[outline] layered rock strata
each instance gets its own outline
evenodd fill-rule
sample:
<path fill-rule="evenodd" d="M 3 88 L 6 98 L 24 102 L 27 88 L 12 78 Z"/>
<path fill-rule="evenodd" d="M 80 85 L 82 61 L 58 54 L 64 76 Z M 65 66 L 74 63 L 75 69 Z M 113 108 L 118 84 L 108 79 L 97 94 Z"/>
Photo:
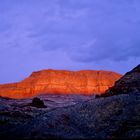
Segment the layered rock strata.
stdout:
<path fill-rule="evenodd" d="M 39 94 L 46 94 L 50 93 L 59 94 L 84 94 L 88 95 L 95 94 L 101 94 L 105 92 L 108 88 L 113 86 L 116 80 L 117 81 L 121 76 L 121 75 L 117 73 L 109 71 L 105 71 L 101 70 L 100 71 L 94 70 L 88 70 L 74 71 L 58 70 L 54 70 L 48 69 L 50 70 L 45 70 L 34 72 L 27 78 L 20 82 L 10 84 L 6 84 L 0 85 L 0 96 L 4 97 L 15 98 L 19 98 L 17 99 L 23 98 L 27 98 L 35 96 Z"/>

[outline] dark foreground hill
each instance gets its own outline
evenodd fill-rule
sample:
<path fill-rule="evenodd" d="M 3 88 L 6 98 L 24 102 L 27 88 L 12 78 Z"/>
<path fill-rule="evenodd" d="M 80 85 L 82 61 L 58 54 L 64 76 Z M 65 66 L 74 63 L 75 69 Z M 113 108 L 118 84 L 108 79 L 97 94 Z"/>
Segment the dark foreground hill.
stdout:
<path fill-rule="evenodd" d="M 29 105 L 26 101 L 26 104 L 22 105 L 17 104 L 17 102 L 22 100 L 10 100 L 1 98 L 0 117 L 0 137 L 12 139 L 17 139 L 21 138 L 25 139 L 29 139 L 33 138 L 34 139 L 39 138 L 43 139 L 50 138 L 95 138 L 100 139 L 125 138 L 140 138 L 140 95 L 138 83 L 126 93 L 121 92 L 116 94 L 114 89 L 114 93 L 117 95 L 112 94 L 113 91 L 106 97 L 95 98 L 91 97 L 84 100 L 86 98 L 74 98 L 78 101 L 73 104 L 68 104 L 67 106 L 63 106 L 56 108 L 49 108 L 49 104 L 47 108 L 38 108 L 27 105 Z M 129 83 L 138 81 L 139 77 L 134 79 L 133 76 L 129 78 Z M 14 108 L 8 110 L 9 105 Z M 138 75 L 139 66 L 136 67 Z M 118 90 L 116 91 L 122 91 L 117 86 Z M 75 100 L 71 100 L 72 101 L 68 103 L 73 103 Z M 11 104 L 5 104 L 11 101 Z M 131 74 L 132 70 L 128 73 Z M 122 78 L 125 79 L 125 76 Z M 127 84 L 124 85 L 127 87 Z"/>
<path fill-rule="evenodd" d="M 105 92 L 106 93 L 98 96 L 102 97 L 114 95 L 125 94 L 134 93 L 132 92 L 140 93 L 140 63 L 139 65 L 135 67 L 135 68 L 128 72 L 118 80 L 116 81 L 114 86 L 111 87 Z"/>
<path fill-rule="evenodd" d="M 81 103 L 75 104 L 77 105 L 68 106 L 60 108 L 52 109 L 50 110 L 46 108 L 25 107 L 16 107 L 15 101 L 11 106 L 15 103 L 15 108 L 8 110 L 6 105 L 2 105 L 0 109 L 1 109 L 0 114 L 0 137 L 12 139 L 27 138 L 27 139 L 36 138 L 95 138 L 135 138 L 140 137 L 140 93 L 133 93 L 131 94 L 125 94 L 113 96 L 105 98 L 94 99 Z"/>
<path fill-rule="evenodd" d="M 135 138 L 140 137 L 140 94 L 138 93 L 127 94 L 117 95 L 105 98 L 94 99 L 74 105 L 64 107 L 52 108 L 54 109 L 46 108 L 39 108 L 21 105 L 16 105 L 19 104 L 14 101 L 9 100 L 10 104 L 6 105 L 6 104 L 1 105 L 0 110 L 0 137 L 10 139 L 19 139 L 44 138 Z M 1 99 L 1 103 L 4 103 L 6 99 Z M 10 105 L 13 108 L 9 108 Z"/>

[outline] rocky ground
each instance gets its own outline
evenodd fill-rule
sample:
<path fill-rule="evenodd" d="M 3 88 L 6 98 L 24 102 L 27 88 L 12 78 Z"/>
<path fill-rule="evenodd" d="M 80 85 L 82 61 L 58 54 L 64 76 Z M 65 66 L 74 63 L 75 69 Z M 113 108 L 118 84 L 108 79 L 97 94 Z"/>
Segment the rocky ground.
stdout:
<path fill-rule="evenodd" d="M 1 97 L 0 100 L 0 123 L 2 124 L 5 122 L 10 121 L 11 123 L 11 120 L 16 121 L 18 117 L 18 119 L 19 119 L 32 118 L 43 113 L 45 113 L 51 110 L 64 107 L 69 106 L 76 104 L 80 102 L 83 102 L 88 100 L 92 98 L 95 98 L 95 96 L 91 96 L 77 95 L 59 95 L 56 94 L 52 95 L 40 95 L 36 97 L 38 98 L 44 102 L 45 107 L 35 107 L 31 105 L 33 98 L 25 99 L 15 99 L 5 98 Z"/>
<path fill-rule="evenodd" d="M 82 102 L 75 104 L 73 103 L 65 106 L 59 105 L 62 107 L 55 107 L 49 106 L 50 99 L 45 98 L 48 102 L 47 108 L 38 108 L 29 106 L 25 106 L 32 101 L 30 100 L 25 101 L 17 100 L 10 100 L 1 98 L 0 103 L 1 104 L 0 109 L 0 137 L 10 139 L 17 139 L 21 138 L 25 139 L 38 138 L 44 139 L 45 138 L 135 138 L 140 137 L 140 93 L 133 93 L 129 94 L 116 95 L 109 97 L 104 97 L 96 99 L 86 99 L 89 101 L 84 101 L 82 97 Z M 58 102 L 61 104 L 62 100 Z"/>

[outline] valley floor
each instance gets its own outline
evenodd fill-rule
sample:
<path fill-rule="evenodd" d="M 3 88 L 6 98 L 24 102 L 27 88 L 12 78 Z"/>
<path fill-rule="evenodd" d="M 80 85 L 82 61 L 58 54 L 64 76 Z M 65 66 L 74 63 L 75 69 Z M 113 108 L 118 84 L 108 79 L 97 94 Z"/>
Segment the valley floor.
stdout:
<path fill-rule="evenodd" d="M 47 108 L 38 108 L 30 106 L 29 107 L 29 103 L 31 103 L 32 99 L 13 100 L 4 98 L 0 98 L 0 137 L 10 139 L 17 139 L 21 138 L 25 139 L 38 138 L 44 139 L 45 138 L 72 138 L 70 139 L 79 138 L 98 138 L 96 139 L 106 138 L 110 139 L 115 138 L 140 138 L 140 93 L 132 93 L 130 94 L 125 94 L 99 98 L 96 100 L 94 96 L 74 95 L 42 95 L 38 97 L 43 100 Z"/>

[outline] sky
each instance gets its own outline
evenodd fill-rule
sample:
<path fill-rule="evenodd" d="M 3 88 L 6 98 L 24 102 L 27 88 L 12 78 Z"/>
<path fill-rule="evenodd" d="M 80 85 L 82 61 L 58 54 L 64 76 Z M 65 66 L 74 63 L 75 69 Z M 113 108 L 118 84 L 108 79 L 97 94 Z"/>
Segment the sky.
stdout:
<path fill-rule="evenodd" d="M 108 70 L 117 72 L 123 74 L 135 67 L 140 61 L 140 0 L 0 0 L 0 83 L 5 83 L 16 82 L 21 80 L 28 76 L 34 71 L 45 69 L 54 69 L 77 70 L 85 69 L 102 70 Z"/>

